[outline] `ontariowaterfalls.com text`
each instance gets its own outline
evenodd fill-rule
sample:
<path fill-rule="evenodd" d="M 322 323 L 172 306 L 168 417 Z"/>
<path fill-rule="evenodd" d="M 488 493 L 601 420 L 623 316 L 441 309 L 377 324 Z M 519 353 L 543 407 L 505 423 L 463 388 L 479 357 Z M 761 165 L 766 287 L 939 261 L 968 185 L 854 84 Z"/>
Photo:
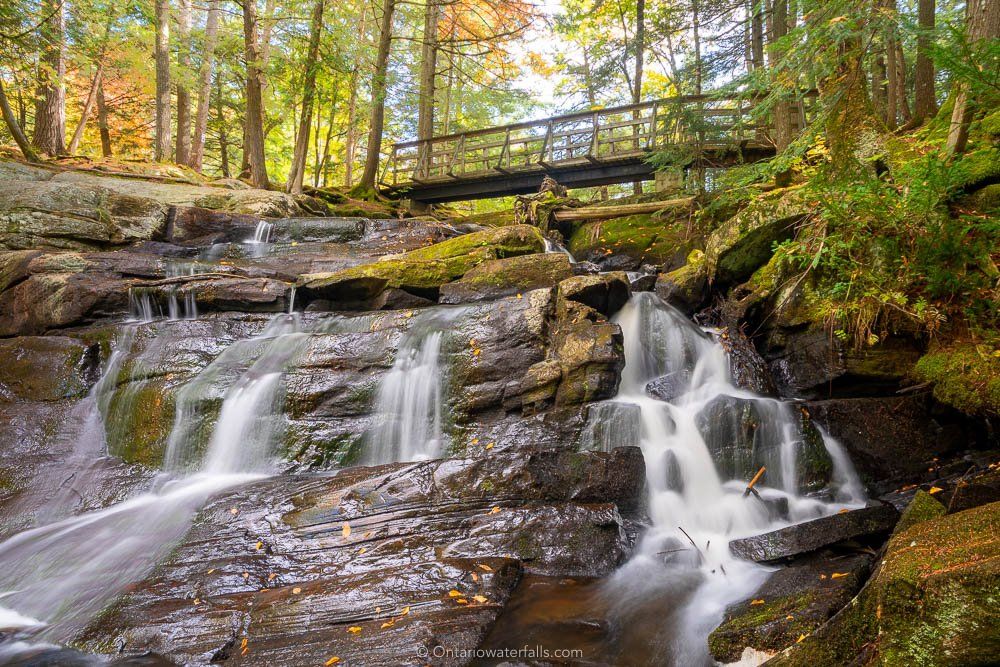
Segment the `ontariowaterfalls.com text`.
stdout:
<path fill-rule="evenodd" d="M 517 658 L 524 659 L 580 659 L 584 658 L 582 649 L 549 649 L 542 646 L 530 646 L 526 645 L 520 648 L 476 649 L 456 648 L 450 648 L 443 646 L 435 646 L 431 648 L 420 646 L 416 648 L 416 655 L 420 658 L 432 657 L 437 658 L 460 658 L 499 659 Z"/>

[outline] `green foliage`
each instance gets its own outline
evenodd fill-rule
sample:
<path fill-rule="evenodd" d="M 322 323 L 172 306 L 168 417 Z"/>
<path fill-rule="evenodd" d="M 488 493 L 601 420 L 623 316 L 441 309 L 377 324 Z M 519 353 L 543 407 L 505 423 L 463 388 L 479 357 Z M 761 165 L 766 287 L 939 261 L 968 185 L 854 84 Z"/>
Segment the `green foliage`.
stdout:
<path fill-rule="evenodd" d="M 918 380 L 934 383 L 934 396 L 939 400 L 969 414 L 1000 415 L 1000 348 L 991 349 L 989 345 L 978 345 L 967 344 L 937 350 L 922 357 L 915 366 L 914 374 Z"/>

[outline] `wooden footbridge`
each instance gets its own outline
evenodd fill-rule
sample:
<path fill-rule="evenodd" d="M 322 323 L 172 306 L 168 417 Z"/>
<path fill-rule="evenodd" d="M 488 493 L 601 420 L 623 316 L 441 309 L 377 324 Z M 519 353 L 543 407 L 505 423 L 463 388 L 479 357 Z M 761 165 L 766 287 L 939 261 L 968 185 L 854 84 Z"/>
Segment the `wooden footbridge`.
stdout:
<path fill-rule="evenodd" d="M 773 127 L 752 115 L 754 101 L 701 96 L 683 96 L 618 107 L 572 113 L 561 116 L 395 144 L 380 180 L 383 189 L 419 202 L 432 203 L 475 199 L 536 192 L 545 175 L 572 189 L 652 179 L 655 172 L 647 160 L 652 152 L 674 149 L 709 166 L 727 166 L 740 161 L 754 161 L 774 155 Z M 792 107 L 792 131 L 798 131 L 810 121 L 810 96 Z"/>

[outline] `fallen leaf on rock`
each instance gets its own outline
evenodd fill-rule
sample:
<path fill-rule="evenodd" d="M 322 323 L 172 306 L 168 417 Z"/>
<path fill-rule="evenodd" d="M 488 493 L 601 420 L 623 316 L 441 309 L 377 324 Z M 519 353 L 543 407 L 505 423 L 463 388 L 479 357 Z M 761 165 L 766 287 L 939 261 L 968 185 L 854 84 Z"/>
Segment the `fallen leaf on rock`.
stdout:
<path fill-rule="evenodd" d="M 408 606 L 404 608 L 401 613 L 401 616 L 405 616 L 409 614 L 410 610 L 410 607 Z"/>
<path fill-rule="evenodd" d="M 395 621 L 390 620 L 381 624 L 380 629 L 385 629 L 391 627 L 395 624 Z"/>
<path fill-rule="evenodd" d="M 471 572 L 471 577 L 474 582 L 478 582 L 479 580 L 479 578 L 477 574 L 473 572 L 472 574 Z"/>
<path fill-rule="evenodd" d="M 834 579 L 844 577 L 849 575 L 849 573 L 833 572 L 830 576 L 831 579 Z"/>
<path fill-rule="evenodd" d="M 340 662 L 340 658 L 337 656 L 333 656 L 324 662 L 324 667 L 330 667 Z"/>
<path fill-rule="evenodd" d="M 292 589 L 292 593 L 297 595 L 301 593 L 301 587 L 295 587 Z"/>
<path fill-rule="evenodd" d="M 485 596 L 479 595 L 473 597 L 474 600 L 480 603 L 486 603 L 488 600 Z"/>
<path fill-rule="evenodd" d="M 232 507 L 230 511 L 231 514 L 234 515 L 238 513 L 238 509 L 236 507 Z"/>
<path fill-rule="evenodd" d="M 263 546 L 263 545 L 262 541 L 258 541 L 256 544 L 256 550 L 261 550 Z"/>
<path fill-rule="evenodd" d="M 495 506 L 491 508 L 490 514 L 495 514 L 500 512 L 501 511 L 499 506 Z"/>
<path fill-rule="evenodd" d="M 358 554 L 360 555 L 364 554 L 367 550 L 367 549 L 363 547 L 359 550 Z"/>
<path fill-rule="evenodd" d="M 248 638 L 244 637 L 242 640 L 241 645 L 241 649 L 245 649 L 247 647 L 248 643 Z"/>
<path fill-rule="evenodd" d="M 348 631 L 349 632 L 353 634 L 357 634 L 361 632 L 362 628 L 359 626 L 352 626 L 347 629 Z"/>
<path fill-rule="evenodd" d="M 802 642 L 805 638 L 806 636 L 803 634 L 802 633 L 796 641 L 796 643 L 798 643 Z"/>
<path fill-rule="evenodd" d="M 271 581 L 275 579 L 277 575 L 274 573 L 270 573 L 268 576 L 268 581 Z"/>
<path fill-rule="evenodd" d="M 351 535 L 351 528 L 349 524 L 345 522 L 343 525 L 342 534 L 345 539 Z"/>
<path fill-rule="evenodd" d="M 489 450 L 493 448 L 495 446 L 495 442 L 491 442 L 486 445 L 485 449 Z"/>
<path fill-rule="evenodd" d="M 214 568 L 207 570 L 207 574 L 211 575 L 212 574 L 216 571 L 215 570 Z"/>
<path fill-rule="evenodd" d="M 464 598 L 458 598 L 457 600 L 456 598 L 456 603 L 461 604 L 468 604 L 468 600 Z"/>
<path fill-rule="evenodd" d="M 449 597 L 461 597 L 462 593 L 457 590 L 453 589 L 448 592 Z"/>
<path fill-rule="evenodd" d="M 478 564 L 477 567 L 478 567 L 482 570 L 488 572 L 493 572 L 493 569 L 489 566 L 485 564 Z"/>
<path fill-rule="evenodd" d="M 928 493 L 933 495 L 942 491 L 943 491 L 943 489 L 936 486 L 932 486 L 929 490 Z"/>
<path fill-rule="evenodd" d="M 756 599 L 751 602 L 751 605 L 760 605 L 765 604 L 765 601 L 762 599 Z"/>

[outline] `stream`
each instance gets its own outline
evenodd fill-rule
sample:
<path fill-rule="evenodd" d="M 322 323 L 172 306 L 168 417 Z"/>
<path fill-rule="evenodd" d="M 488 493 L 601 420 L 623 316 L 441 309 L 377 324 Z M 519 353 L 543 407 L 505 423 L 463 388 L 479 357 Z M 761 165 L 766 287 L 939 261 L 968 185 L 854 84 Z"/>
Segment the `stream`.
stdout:
<path fill-rule="evenodd" d="M 705 641 L 730 603 L 747 598 L 768 577 L 769 568 L 732 557 L 728 541 L 865 505 L 865 494 L 845 452 L 834 439 L 804 422 L 794 403 L 758 395 L 734 385 L 729 358 L 717 332 L 701 328 L 650 292 L 636 292 L 613 318 L 624 338 L 625 363 L 616 397 L 593 405 L 579 441 L 584 449 L 610 452 L 616 447 L 639 446 L 645 461 L 647 524 L 639 529 L 631 556 L 608 577 L 570 579 L 527 575 L 485 640 L 484 647 L 538 646 L 585 649 L 592 662 L 662 665 L 712 665 Z M 278 450 L 288 419 L 285 398 L 288 374 L 302 363 L 316 337 L 362 335 L 376 330 L 377 322 L 369 315 L 310 315 L 278 313 L 255 333 L 232 342 L 174 392 L 174 413 L 159 472 L 141 489 L 115 505 L 74 515 L 57 497 L 46 521 L 0 542 L 0 660 L 8 662 L 46 646 L 69 644 L 131 585 L 148 577 L 186 535 L 202 506 L 219 493 L 289 471 Z M 438 306 L 402 313 L 397 351 L 372 392 L 369 427 L 357 462 L 367 465 L 427 461 L 447 456 L 456 429 L 450 369 L 457 350 L 480 344 L 462 340 L 463 327 L 488 311 L 470 306 Z M 132 409 L 127 397 L 110 402 L 128 374 L 139 378 L 144 368 L 132 350 L 139 327 L 155 328 L 157 345 L 171 348 L 175 328 L 201 317 L 193 294 L 170 289 L 164 309 L 151 291 L 130 291 L 131 316 L 120 325 L 100 378 L 77 408 L 87 436 L 70 462 L 77 485 L 88 485 L 87 465 L 110 454 L 108 432 L 123 425 L 121 411 Z M 246 243 L 250 257 L 267 255 L 273 229 L 264 222 Z M 168 276 L 192 275 L 209 269 L 196 263 L 172 262 L 166 268 Z M 829 479 L 816 475 L 811 462 L 819 455 L 833 466 Z M 762 466 L 768 471 L 752 495 L 745 492 L 747 481 Z M 651 397 L 646 385 L 657 380 L 660 398 Z M 549 252 L 567 252 L 550 244 Z"/>

